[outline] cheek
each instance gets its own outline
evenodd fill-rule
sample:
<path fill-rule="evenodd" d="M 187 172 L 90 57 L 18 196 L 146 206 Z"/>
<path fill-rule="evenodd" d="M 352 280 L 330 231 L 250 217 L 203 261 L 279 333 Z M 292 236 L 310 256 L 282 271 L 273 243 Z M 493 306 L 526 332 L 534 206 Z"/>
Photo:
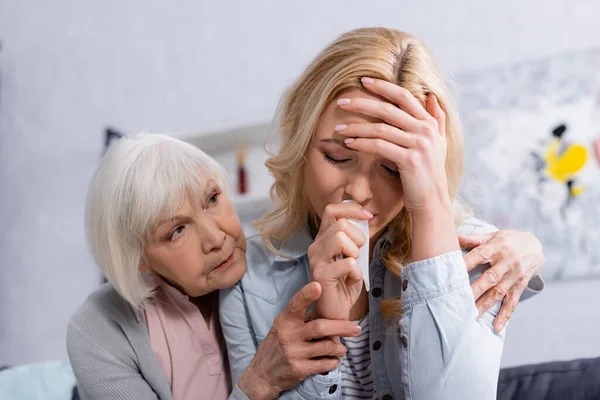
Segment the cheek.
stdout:
<path fill-rule="evenodd" d="M 192 281 L 197 278 L 204 275 L 205 265 L 205 260 L 200 246 L 196 240 L 186 244 L 185 248 L 182 248 L 180 252 L 172 259 L 173 272 L 183 280 Z"/>
<path fill-rule="evenodd" d="M 244 234 L 243 229 L 240 237 L 237 242 L 237 247 L 239 247 L 245 254 L 247 247 L 246 242 L 246 238 Z"/>
<path fill-rule="evenodd" d="M 199 246 L 194 244 L 194 240 L 190 236 L 176 246 L 172 246 L 160 250 L 147 253 L 148 264 L 153 272 L 162 276 L 181 287 L 186 287 L 189 282 L 193 281 L 203 274 L 204 266 L 204 261 Z"/>
<path fill-rule="evenodd" d="M 238 215 L 232 203 L 228 199 L 222 206 L 221 212 L 219 214 L 219 224 L 225 233 L 232 237 L 236 240 L 238 240 L 238 245 L 243 240 L 244 248 L 245 250 L 245 239 L 243 229 Z"/>
<path fill-rule="evenodd" d="M 401 182 L 399 179 L 390 179 L 379 177 L 372 180 L 372 190 L 375 196 L 379 198 L 379 203 L 385 206 L 384 210 L 388 208 L 402 207 L 403 203 L 403 190 Z"/>
<path fill-rule="evenodd" d="M 400 180 L 382 179 L 374 179 L 373 192 L 377 199 L 379 219 L 379 223 L 376 229 L 378 231 L 385 227 L 402 209 L 404 205 L 403 198 L 403 189 Z"/>
<path fill-rule="evenodd" d="M 343 192 L 344 178 L 344 173 L 337 168 L 326 161 L 323 158 L 316 150 L 312 150 L 307 158 L 307 162 L 304 168 L 304 180 L 307 191 L 307 196 L 311 204 L 315 210 L 320 215 L 327 204 L 334 203 L 342 200 L 336 198 L 336 195 Z"/>

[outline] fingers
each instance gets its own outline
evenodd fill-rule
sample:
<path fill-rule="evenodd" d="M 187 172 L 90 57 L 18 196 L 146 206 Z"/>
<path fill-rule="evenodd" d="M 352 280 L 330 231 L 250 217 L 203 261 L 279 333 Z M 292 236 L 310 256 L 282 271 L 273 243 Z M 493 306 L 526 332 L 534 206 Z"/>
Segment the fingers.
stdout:
<path fill-rule="evenodd" d="M 493 243 L 487 243 L 485 244 L 479 245 L 468 252 L 463 258 L 467 267 L 468 272 L 469 271 L 476 267 L 476 266 L 492 262 L 494 258 L 499 252 L 500 249 L 496 247 Z"/>
<path fill-rule="evenodd" d="M 304 322 L 310 322 L 314 317 L 313 309 L 308 309 L 310 310 L 306 310 L 304 314 Z"/>
<path fill-rule="evenodd" d="M 441 108 L 438 101 L 436 96 L 432 94 L 428 94 L 426 100 L 426 111 L 433 117 L 434 117 L 438 124 L 438 130 L 445 140 L 446 138 L 445 122 L 446 117 L 445 113 Z"/>
<path fill-rule="evenodd" d="M 368 220 L 374 217 L 368 210 L 362 208 L 358 203 L 352 202 L 347 202 L 345 203 L 330 204 L 325 207 L 321 220 L 320 233 L 325 231 L 339 219 L 344 218 L 348 219 L 352 218 L 362 220 Z"/>
<path fill-rule="evenodd" d="M 317 251 L 321 253 L 321 257 L 324 257 L 326 261 L 337 260 L 341 255 L 341 258 L 348 257 L 358 258 L 360 254 L 359 247 L 348 236 L 345 232 L 340 231 L 336 231 L 327 239 L 323 239 L 320 243 L 319 248 L 313 247 L 309 248 L 309 257 L 311 257 L 312 253 Z M 315 268 L 318 264 L 313 265 Z"/>
<path fill-rule="evenodd" d="M 391 125 L 384 123 L 354 123 L 347 125 L 339 125 L 334 128 L 341 136 L 352 138 L 379 138 L 406 148 L 411 148 L 417 146 L 418 136 L 416 135 L 405 132 Z"/>
<path fill-rule="evenodd" d="M 519 302 L 519 300 L 525 288 L 525 285 L 520 284 L 512 287 L 509 291 L 507 296 L 505 297 L 500 311 L 494 320 L 493 326 L 496 332 L 500 332 L 504 327 L 506 323 L 511 317 Z"/>
<path fill-rule="evenodd" d="M 309 305 L 320 297 L 322 290 L 321 285 L 317 282 L 311 282 L 303 287 L 299 292 L 294 295 L 283 312 L 284 316 L 295 318 L 299 320 L 304 321 L 305 312 Z"/>
<path fill-rule="evenodd" d="M 334 282 L 340 279 L 344 279 L 347 286 L 350 286 L 362 280 L 362 272 L 357 264 L 356 258 L 348 257 L 338 261 L 328 264 L 323 268 L 318 268 L 312 271 L 313 280 L 321 283 L 322 284 L 326 284 L 329 282 Z"/>
<path fill-rule="evenodd" d="M 509 265 L 505 262 L 500 262 L 494 265 L 485 271 L 476 281 L 471 284 L 471 286 L 475 300 L 476 301 L 485 293 L 493 287 L 501 282 L 507 273 L 509 269 Z M 511 282 L 511 287 L 514 283 L 516 282 Z"/>
<path fill-rule="evenodd" d="M 298 330 L 298 339 L 302 341 L 308 341 L 326 337 L 353 337 L 359 335 L 361 330 L 359 325 L 353 322 L 345 320 L 316 319 L 305 324 L 302 328 Z"/>
<path fill-rule="evenodd" d="M 334 357 L 325 357 L 316 359 L 307 360 L 305 364 L 306 366 L 307 376 L 326 373 L 336 369 L 341 361 L 340 358 Z"/>
<path fill-rule="evenodd" d="M 357 97 L 351 99 L 347 98 L 338 99 L 337 103 L 341 109 L 351 112 L 361 114 L 379 119 L 391 125 L 408 132 L 419 132 L 423 123 L 411 115 L 406 111 L 393 104 L 381 100 Z M 431 119 L 431 116 L 426 117 Z"/>
<path fill-rule="evenodd" d="M 493 306 L 504 299 L 504 298 L 508 293 L 510 289 L 514 286 L 516 282 L 510 278 L 507 274 L 500 282 L 492 287 L 483 294 L 476 302 L 476 306 L 479 312 L 479 318 Z"/>
<path fill-rule="evenodd" d="M 298 358 L 307 359 L 318 357 L 343 357 L 347 354 L 347 349 L 341 342 L 326 338 L 324 338 L 319 340 L 308 342 L 299 348 Z"/>
<path fill-rule="evenodd" d="M 498 232 L 492 232 L 490 233 L 477 234 L 463 235 L 459 235 L 459 243 L 462 249 L 469 250 L 481 245 L 485 244 L 491 240 Z"/>
<path fill-rule="evenodd" d="M 425 120 L 430 116 L 427 112 L 410 91 L 395 84 L 382 80 L 365 77 L 361 79 L 364 88 L 371 92 L 387 99 L 397 105 L 415 118 L 421 120 Z"/>
<path fill-rule="evenodd" d="M 366 240 L 365 236 L 362 232 L 357 226 L 353 224 L 347 219 L 343 218 L 338 220 L 326 231 L 322 235 L 322 241 L 326 243 L 334 238 L 338 235 L 338 237 L 342 237 L 341 235 L 348 237 L 356 246 L 361 247 L 365 244 Z"/>
<path fill-rule="evenodd" d="M 381 156 L 395 163 L 400 167 L 406 168 L 415 167 L 415 160 L 412 160 L 411 155 L 408 149 L 397 145 L 383 139 L 352 138 L 348 138 L 344 140 L 347 147 L 358 151 Z"/>

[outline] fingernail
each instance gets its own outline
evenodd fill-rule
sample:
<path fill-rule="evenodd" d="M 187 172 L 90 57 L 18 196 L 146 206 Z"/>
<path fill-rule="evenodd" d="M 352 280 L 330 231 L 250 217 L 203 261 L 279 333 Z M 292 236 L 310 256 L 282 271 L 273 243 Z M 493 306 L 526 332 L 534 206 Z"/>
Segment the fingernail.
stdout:
<path fill-rule="evenodd" d="M 369 77 L 362 77 L 361 80 L 362 83 L 365 84 L 372 84 L 374 83 L 374 79 Z"/>
<path fill-rule="evenodd" d="M 350 103 L 351 101 L 350 99 L 346 98 L 340 98 L 342 99 L 338 99 L 337 102 L 338 105 L 346 105 Z"/>
<path fill-rule="evenodd" d="M 360 325 L 356 324 L 354 326 L 354 330 L 356 333 L 360 333 L 361 332 L 361 328 Z"/>
<path fill-rule="evenodd" d="M 335 131 L 342 131 L 346 129 L 347 127 L 347 125 L 345 124 L 339 124 L 341 125 L 336 125 L 335 127 Z"/>
<path fill-rule="evenodd" d="M 370 218 L 373 218 L 373 214 L 367 210 L 366 209 L 362 209 L 363 214 Z"/>
<path fill-rule="evenodd" d="M 352 138 L 346 138 L 345 140 L 344 138 L 344 143 L 346 144 L 350 144 L 356 139 Z"/>

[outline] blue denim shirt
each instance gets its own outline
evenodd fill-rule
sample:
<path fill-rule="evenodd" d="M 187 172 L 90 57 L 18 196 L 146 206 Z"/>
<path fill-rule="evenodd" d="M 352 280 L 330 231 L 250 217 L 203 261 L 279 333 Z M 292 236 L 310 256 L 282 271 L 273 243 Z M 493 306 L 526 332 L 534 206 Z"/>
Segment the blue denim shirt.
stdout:
<path fill-rule="evenodd" d="M 380 256 L 388 242 L 383 237 L 376 245 L 369 273 L 370 285 L 369 302 L 371 362 L 376 396 L 382 399 L 495 399 L 505 331 L 495 333 L 492 323 L 500 308 L 500 302 L 479 319 L 470 285 L 489 265 L 480 266 L 468 273 L 460 251 L 444 254 L 437 257 L 409 264 L 402 271 L 400 280 L 386 269 Z M 293 259 L 284 258 L 268 251 L 258 235 L 248 240 L 246 274 L 236 286 L 221 292 L 220 315 L 223 333 L 227 343 L 232 379 L 235 386 L 253 357 L 259 344 L 268 333 L 276 316 L 285 309 L 290 299 L 311 280 L 306 252 L 312 240 L 307 232 L 301 231 L 280 245 L 278 250 Z M 341 375 L 338 368 L 326 375 L 312 375 L 293 389 L 280 394 L 282 399 L 340 399 Z M 401 318 L 394 320 L 385 319 L 378 310 L 381 300 L 400 296 L 404 313 Z M 490 232 L 497 229 L 472 218 L 458 229 L 461 234 Z M 522 296 L 521 301 L 543 289 L 543 281 L 537 277 L 532 280 Z"/>

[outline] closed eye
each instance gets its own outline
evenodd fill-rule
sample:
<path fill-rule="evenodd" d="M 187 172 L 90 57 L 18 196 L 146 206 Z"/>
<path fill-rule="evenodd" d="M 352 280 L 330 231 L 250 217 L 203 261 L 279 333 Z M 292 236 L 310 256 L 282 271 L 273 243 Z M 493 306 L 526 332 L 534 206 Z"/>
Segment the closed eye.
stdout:
<path fill-rule="evenodd" d="M 386 172 L 393 177 L 398 178 L 400 177 L 400 174 L 398 170 L 394 170 L 390 168 L 385 166 L 386 165 L 382 165 Z"/>
<path fill-rule="evenodd" d="M 322 153 L 325 159 L 332 164 L 337 165 L 342 164 L 346 162 L 351 160 L 350 158 L 340 159 L 335 158 L 324 152 Z"/>

